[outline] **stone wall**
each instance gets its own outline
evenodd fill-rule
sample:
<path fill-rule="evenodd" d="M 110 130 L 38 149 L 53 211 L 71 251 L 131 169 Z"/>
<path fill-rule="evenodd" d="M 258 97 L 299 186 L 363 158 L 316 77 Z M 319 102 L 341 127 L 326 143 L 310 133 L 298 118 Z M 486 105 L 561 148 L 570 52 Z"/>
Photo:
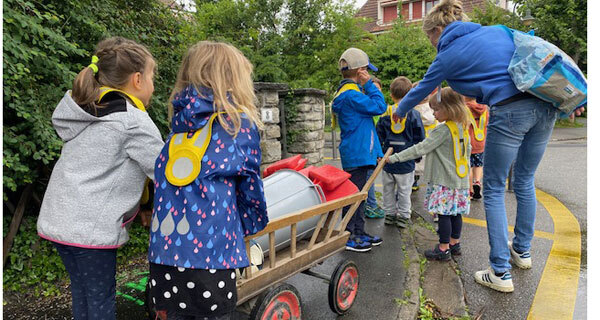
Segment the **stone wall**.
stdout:
<path fill-rule="evenodd" d="M 308 160 L 306 165 L 322 165 L 324 156 L 324 136 L 325 106 L 324 99 L 327 92 L 316 89 L 297 89 L 290 92 L 287 84 L 281 83 L 270 83 L 256 82 L 254 85 L 257 98 L 256 104 L 265 127 L 261 132 L 261 147 L 262 155 L 261 172 L 269 165 L 279 160 L 299 154 Z"/>
<path fill-rule="evenodd" d="M 258 108 L 265 127 L 261 132 L 261 145 L 262 157 L 261 172 L 269 165 L 277 161 L 282 159 L 281 130 L 281 120 L 279 106 L 279 92 L 288 92 L 288 85 L 281 83 L 268 83 L 256 82 L 254 85 L 257 99 L 256 104 Z"/>
<path fill-rule="evenodd" d="M 324 139 L 325 107 L 324 99 L 327 91 L 308 88 L 310 89 L 299 89 L 293 90 L 291 95 L 286 101 L 285 107 L 286 119 L 287 151 L 290 157 L 299 153 L 308 160 L 307 165 L 315 165 L 319 166 L 323 164 L 325 139 Z"/>

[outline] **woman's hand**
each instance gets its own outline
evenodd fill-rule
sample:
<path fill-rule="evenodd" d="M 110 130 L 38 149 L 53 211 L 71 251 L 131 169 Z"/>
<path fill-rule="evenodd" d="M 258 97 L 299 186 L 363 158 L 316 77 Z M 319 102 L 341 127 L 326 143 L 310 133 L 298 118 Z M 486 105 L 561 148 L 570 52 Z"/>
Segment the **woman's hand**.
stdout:
<path fill-rule="evenodd" d="M 404 118 L 399 116 L 395 113 L 394 112 L 391 116 L 393 122 L 397 122 L 396 123 L 402 120 Z"/>
<path fill-rule="evenodd" d="M 582 107 L 577 109 L 568 117 L 573 120 L 575 116 L 579 116 L 586 110 L 584 109 L 586 108 Z"/>

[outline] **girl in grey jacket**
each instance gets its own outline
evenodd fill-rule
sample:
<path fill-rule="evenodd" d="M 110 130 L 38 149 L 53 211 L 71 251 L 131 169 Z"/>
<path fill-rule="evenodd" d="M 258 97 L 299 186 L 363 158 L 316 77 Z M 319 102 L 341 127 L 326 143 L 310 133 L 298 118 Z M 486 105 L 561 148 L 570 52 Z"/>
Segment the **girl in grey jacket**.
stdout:
<path fill-rule="evenodd" d="M 37 225 L 39 237 L 52 241 L 57 249 L 70 276 L 73 302 L 73 315 L 75 319 L 115 319 L 115 293 L 116 249 L 128 241 L 127 224 L 132 221 L 139 208 L 139 202 L 146 178 L 153 179 L 154 163 L 163 145 L 160 132 L 145 111 L 154 89 L 153 77 L 156 64 L 150 52 L 143 46 L 128 39 L 113 37 L 100 42 L 90 65 L 82 70 L 74 81 L 73 90 L 67 92 L 54 111 L 52 121 L 58 134 L 64 142 L 60 157 L 54 168 L 43 200 Z"/>

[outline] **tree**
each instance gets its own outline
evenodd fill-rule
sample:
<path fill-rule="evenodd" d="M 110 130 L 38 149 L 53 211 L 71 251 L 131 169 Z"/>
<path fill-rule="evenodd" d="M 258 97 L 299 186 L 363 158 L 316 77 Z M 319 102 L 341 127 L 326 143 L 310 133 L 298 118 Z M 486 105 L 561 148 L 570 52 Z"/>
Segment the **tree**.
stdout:
<path fill-rule="evenodd" d="M 499 7 L 492 2 L 488 0 L 483 8 L 478 6 L 475 7 L 473 11 L 469 16 L 471 20 L 484 26 L 489 26 L 501 24 L 517 30 L 528 31 L 528 28 L 522 22 L 520 17 L 515 13 Z"/>
<path fill-rule="evenodd" d="M 405 76 L 414 82 L 422 79 L 436 55 L 436 49 L 432 46 L 422 30 L 420 25 L 408 24 L 398 20 L 390 31 L 377 36 L 366 51 L 374 65 L 378 67 L 379 71 L 376 76 L 382 80 L 384 96 L 386 96 L 388 103 L 393 103 L 389 97 L 389 86 L 395 77 L 401 76 Z"/>
<path fill-rule="evenodd" d="M 516 3 L 520 5 L 519 12 L 524 13 L 527 9 L 531 10 L 531 14 L 535 19 L 531 27 L 535 30 L 536 35 L 554 44 L 570 55 L 583 71 L 587 73 L 587 0 L 517 0 Z"/>

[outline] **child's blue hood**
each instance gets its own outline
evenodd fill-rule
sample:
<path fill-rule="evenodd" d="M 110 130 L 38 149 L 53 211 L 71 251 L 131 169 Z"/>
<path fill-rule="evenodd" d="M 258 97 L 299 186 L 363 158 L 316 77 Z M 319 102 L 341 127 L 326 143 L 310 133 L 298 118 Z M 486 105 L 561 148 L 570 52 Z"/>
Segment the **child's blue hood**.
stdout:
<path fill-rule="evenodd" d="M 439 40 L 437 47 L 437 51 L 440 52 L 453 41 L 458 38 L 475 31 L 481 28 L 480 24 L 469 22 L 460 22 L 462 23 L 453 22 L 447 26 L 442 33 Z"/>
<path fill-rule="evenodd" d="M 173 133 L 178 133 L 198 130 L 206 125 L 210 116 L 215 112 L 214 105 L 214 98 L 212 89 L 204 87 L 200 87 L 198 91 L 194 86 L 190 85 L 174 96 L 172 103 L 174 110 L 174 114 L 171 125 Z"/>

